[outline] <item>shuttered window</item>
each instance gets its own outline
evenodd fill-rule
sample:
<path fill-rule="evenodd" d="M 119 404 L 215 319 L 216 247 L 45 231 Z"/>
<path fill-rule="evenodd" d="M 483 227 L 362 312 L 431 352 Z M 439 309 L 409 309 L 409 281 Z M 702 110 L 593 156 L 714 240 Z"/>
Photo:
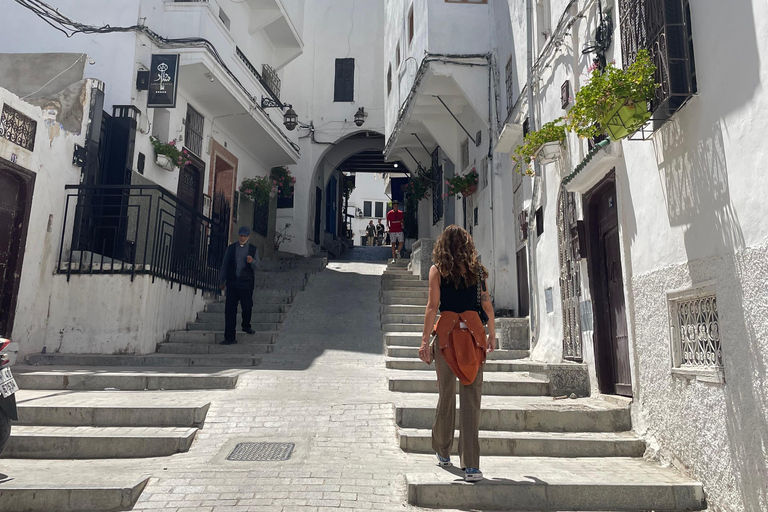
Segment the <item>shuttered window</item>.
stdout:
<path fill-rule="evenodd" d="M 343 59 L 336 59 L 335 74 L 334 102 L 350 102 L 354 101 L 354 70 L 355 66 L 353 58 L 345 58 Z"/>

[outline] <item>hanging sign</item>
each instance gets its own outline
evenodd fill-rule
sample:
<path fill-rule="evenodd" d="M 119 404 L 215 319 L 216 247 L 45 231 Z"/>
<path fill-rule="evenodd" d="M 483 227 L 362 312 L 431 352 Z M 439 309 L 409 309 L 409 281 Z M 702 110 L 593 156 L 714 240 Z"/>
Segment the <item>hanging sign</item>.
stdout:
<path fill-rule="evenodd" d="M 153 54 L 151 60 L 148 103 L 148 108 L 175 108 L 178 85 L 179 54 Z"/>

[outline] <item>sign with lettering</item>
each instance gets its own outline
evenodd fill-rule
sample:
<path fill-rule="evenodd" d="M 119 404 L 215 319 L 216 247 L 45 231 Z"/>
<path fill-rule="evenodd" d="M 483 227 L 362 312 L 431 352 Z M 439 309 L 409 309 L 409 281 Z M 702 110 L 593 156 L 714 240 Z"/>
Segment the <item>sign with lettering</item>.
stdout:
<path fill-rule="evenodd" d="M 148 108 L 175 108 L 178 86 L 179 54 L 153 54 L 151 61 L 149 86 L 148 95 Z"/>

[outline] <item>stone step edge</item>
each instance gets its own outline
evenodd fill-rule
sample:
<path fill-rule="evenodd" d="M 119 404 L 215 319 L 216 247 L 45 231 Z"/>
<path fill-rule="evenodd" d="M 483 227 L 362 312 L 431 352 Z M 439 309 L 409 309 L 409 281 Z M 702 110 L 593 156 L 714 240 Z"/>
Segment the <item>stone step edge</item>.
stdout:
<path fill-rule="evenodd" d="M 93 391 L 111 388 L 123 391 L 163 390 L 192 390 L 235 389 L 238 383 L 239 375 L 216 375 L 159 373 L 152 375 L 135 373 L 107 372 L 96 374 L 85 374 L 74 372 L 49 372 L 37 374 L 32 371 L 24 371 L 14 375 L 21 389 L 38 390 L 62 390 Z M 100 381 L 104 384 L 97 385 Z"/>
<path fill-rule="evenodd" d="M 100 486 L 91 482 L 79 484 L 56 486 L 43 483 L 51 480 L 41 470 L 39 474 L 41 483 L 32 485 L 19 485 L 11 481 L 0 485 L 0 512 L 15 512 L 22 510 L 29 512 L 48 512 L 55 510 L 62 512 L 91 512 L 107 510 L 129 510 L 133 508 L 150 479 L 149 475 L 145 476 L 126 484 L 105 484 Z"/>

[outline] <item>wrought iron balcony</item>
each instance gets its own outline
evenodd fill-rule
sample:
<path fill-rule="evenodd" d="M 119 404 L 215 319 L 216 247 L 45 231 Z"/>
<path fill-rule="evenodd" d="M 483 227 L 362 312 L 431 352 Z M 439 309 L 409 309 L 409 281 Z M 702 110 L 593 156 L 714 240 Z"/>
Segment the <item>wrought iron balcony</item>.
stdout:
<path fill-rule="evenodd" d="M 279 99 L 280 95 L 281 81 L 276 72 L 272 67 L 267 64 L 262 64 L 262 75 L 268 86 L 276 97 Z"/>
<path fill-rule="evenodd" d="M 273 69 L 267 65 L 263 65 L 263 69 L 268 68 L 274 75 L 272 83 L 269 78 L 262 76 L 255 67 L 245 55 L 239 47 L 236 47 L 236 54 L 245 66 L 262 86 L 266 89 L 268 93 L 272 96 L 274 100 L 279 101 L 279 95 L 280 81 Z M 277 89 L 273 88 L 275 84 L 274 80 L 276 80 Z"/>

